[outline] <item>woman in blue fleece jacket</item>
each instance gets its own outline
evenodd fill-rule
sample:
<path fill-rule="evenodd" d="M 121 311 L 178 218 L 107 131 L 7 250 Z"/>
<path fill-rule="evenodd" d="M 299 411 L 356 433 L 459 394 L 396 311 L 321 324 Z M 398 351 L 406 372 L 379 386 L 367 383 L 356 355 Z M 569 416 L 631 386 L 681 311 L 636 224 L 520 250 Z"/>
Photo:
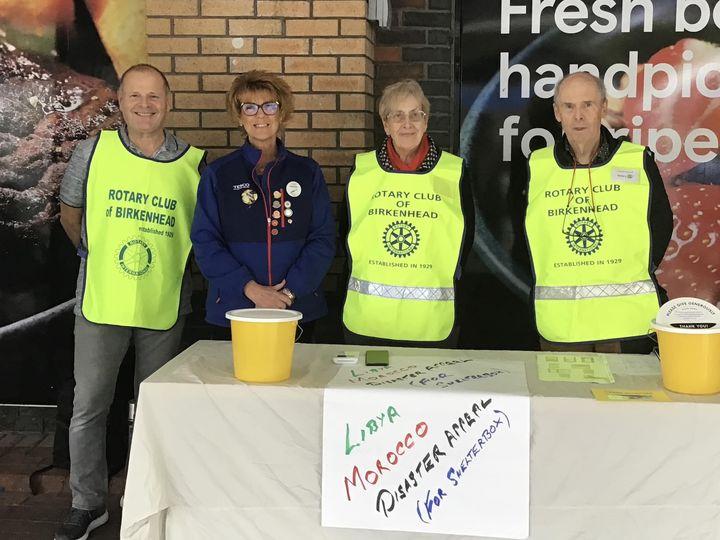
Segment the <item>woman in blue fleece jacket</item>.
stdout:
<path fill-rule="evenodd" d="M 208 165 L 202 173 L 191 234 L 196 260 L 209 285 L 206 321 L 227 328 L 226 311 L 239 308 L 292 308 L 302 313 L 303 341 L 312 339 L 313 321 L 325 315 L 327 308 L 321 285 L 335 254 L 335 228 L 328 191 L 319 165 L 314 160 L 289 152 L 277 136 L 293 112 L 293 98 L 289 86 L 279 76 L 255 69 L 238 76 L 233 82 L 228 95 L 228 107 L 247 137 L 242 147 Z"/>

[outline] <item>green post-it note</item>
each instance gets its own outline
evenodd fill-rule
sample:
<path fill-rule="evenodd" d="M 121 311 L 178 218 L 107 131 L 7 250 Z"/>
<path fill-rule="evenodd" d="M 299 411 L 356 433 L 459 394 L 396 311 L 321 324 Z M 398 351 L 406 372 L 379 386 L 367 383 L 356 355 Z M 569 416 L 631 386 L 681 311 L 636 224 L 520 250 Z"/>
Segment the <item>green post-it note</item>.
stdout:
<path fill-rule="evenodd" d="M 613 375 L 606 357 L 602 355 L 576 353 L 540 353 L 536 355 L 539 380 L 550 382 L 575 382 L 607 384 L 616 382 Z"/>

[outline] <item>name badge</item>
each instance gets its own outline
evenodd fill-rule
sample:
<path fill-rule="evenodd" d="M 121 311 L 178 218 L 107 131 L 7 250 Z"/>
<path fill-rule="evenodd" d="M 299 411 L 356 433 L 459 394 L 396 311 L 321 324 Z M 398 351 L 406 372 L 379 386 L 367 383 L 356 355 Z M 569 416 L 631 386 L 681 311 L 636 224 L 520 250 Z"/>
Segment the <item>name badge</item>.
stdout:
<path fill-rule="evenodd" d="M 640 176 L 640 171 L 637 169 L 628 169 L 612 168 L 612 181 L 616 182 L 633 183 L 638 183 Z"/>

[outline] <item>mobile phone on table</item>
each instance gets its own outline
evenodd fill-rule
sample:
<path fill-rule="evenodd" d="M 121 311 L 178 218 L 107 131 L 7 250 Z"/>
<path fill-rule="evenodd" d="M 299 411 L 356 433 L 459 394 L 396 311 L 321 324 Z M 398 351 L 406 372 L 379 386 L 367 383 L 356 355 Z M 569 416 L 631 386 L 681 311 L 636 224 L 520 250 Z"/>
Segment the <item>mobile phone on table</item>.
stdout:
<path fill-rule="evenodd" d="M 365 357 L 365 364 L 368 366 L 389 366 L 389 351 L 385 350 L 367 350 Z"/>

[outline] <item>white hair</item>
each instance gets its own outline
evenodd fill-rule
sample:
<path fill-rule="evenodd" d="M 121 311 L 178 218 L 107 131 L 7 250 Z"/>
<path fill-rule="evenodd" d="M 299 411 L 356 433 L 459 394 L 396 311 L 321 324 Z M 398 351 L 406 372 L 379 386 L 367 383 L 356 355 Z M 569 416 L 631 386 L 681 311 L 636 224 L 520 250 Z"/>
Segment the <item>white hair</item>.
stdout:
<path fill-rule="evenodd" d="M 579 72 L 570 73 L 566 75 L 556 84 L 553 99 L 553 103 L 557 103 L 557 97 L 563 84 L 570 79 L 576 77 L 581 76 L 593 82 L 596 86 L 601 98 L 601 102 L 604 102 L 607 98 L 606 89 L 602 80 L 593 74 L 585 71 L 577 71 Z"/>

